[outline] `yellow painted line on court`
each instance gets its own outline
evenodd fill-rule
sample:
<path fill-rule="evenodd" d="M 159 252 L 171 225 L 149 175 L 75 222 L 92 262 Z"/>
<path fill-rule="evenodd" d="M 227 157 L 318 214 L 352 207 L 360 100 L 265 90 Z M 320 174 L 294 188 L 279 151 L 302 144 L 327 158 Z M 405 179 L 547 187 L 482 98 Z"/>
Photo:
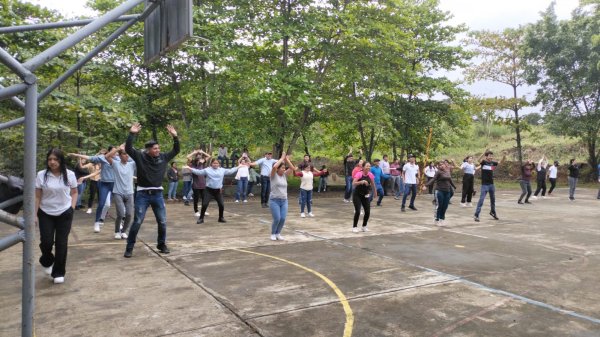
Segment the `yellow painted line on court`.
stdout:
<path fill-rule="evenodd" d="M 294 262 L 285 259 L 270 255 L 246 250 L 242 249 L 234 249 L 233 250 L 256 255 L 265 257 L 273 259 L 292 265 L 301 269 L 309 272 L 320 278 L 332 288 L 338 297 L 343 307 L 345 313 L 346 319 L 343 337 L 348 337 L 352 336 L 352 333 L 354 321 L 354 316 L 351 308 L 346 297 L 333 281 L 328 278 L 320 273 L 314 270 Z"/>

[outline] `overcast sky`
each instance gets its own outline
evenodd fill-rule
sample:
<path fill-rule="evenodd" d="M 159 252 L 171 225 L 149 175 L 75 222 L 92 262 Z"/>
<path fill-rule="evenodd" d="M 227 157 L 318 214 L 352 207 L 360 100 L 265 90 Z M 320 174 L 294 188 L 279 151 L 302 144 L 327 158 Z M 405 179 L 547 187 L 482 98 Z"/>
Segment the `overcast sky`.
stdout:
<path fill-rule="evenodd" d="M 502 30 L 508 27 L 515 28 L 538 20 L 541 12 L 545 11 L 553 0 L 440 0 L 441 9 L 451 12 L 454 17 L 450 23 L 455 24 L 465 23 L 472 30 Z M 25 0 L 27 1 L 55 9 L 67 16 L 88 15 L 94 15 L 93 11 L 85 8 L 85 0 Z M 463 86 L 473 94 L 491 97 L 499 95 L 511 96 L 511 91 L 508 86 L 485 82 L 481 82 Z M 566 19 L 570 17 L 570 13 L 578 6 L 580 0 L 556 0 L 555 10 L 559 19 Z M 534 88 L 524 88 L 519 95 L 532 96 Z M 459 72 L 446 74 L 453 79 L 460 79 L 463 75 Z"/>

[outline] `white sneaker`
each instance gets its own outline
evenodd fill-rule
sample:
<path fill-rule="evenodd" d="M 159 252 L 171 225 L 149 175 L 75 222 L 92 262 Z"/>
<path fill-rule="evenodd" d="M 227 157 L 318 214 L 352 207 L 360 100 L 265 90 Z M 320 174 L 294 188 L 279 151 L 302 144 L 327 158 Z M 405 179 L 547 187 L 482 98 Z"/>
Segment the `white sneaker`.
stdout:
<path fill-rule="evenodd" d="M 279 234 L 276 234 L 276 239 L 279 240 L 283 240 L 281 241 L 285 240 L 283 236 Z"/>
<path fill-rule="evenodd" d="M 57 277 L 53 279 L 54 284 L 61 284 L 65 282 L 65 278 L 63 277 Z"/>
<path fill-rule="evenodd" d="M 542 196 L 542 199 L 546 199 L 546 196 Z"/>
<path fill-rule="evenodd" d="M 200 217 L 200 212 L 196 212 L 195 215 L 196 217 Z"/>
<path fill-rule="evenodd" d="M 536 196 L 531 196 L 531 199 L 536 200 L 539 198 Z"/>
<path fill-rule="evenodd" d="M 360 230 L 356 227 L 353 227 L 352 232 L 354 233 L 358 233 L 359 231 Z"/>
<path fill-rule="evenodd" d="M 248 201 L 247 200 L 243 200 L 243 203 L 247 203 Z"/>
<path fill-rule="evenodd" d="M 254 197 L 254 194 L 253 193 L 249 193 L 248 196 L 250 197 Z"/>
<path fill-rule="evenodd" d="M 365 226 L 362 227 L 362 232 L 367 232 L 370 230 Z"/>
<path fill-rule="evenodd" d="M 310 217 L 314 217 L 314 214 L 311 212 L 309 212 L 308 215 Z"/>
<path fill-rule="evenodd" d="M 468 205 L 465 203 L 460 203 L 461 207 L 465 207 Z"/>
<path fill-rule="evenodd" d="M 88 208 L 86 212 L 86 214 L 91 214 L 92 212 L 92 208 Z"/>
<path fill-rule="evenodd" d="M 270 237 L 270 238 L 272 241 L 276 241 L 277 239 L 276 235 L 272 234 Z"/>
<path fill-rule="evenodd" d="M 121 238 L 123 239 L 127 239 L 128 237 L 128 235 L 124 232 L 121 233 Z"/>
<path fill-rule="evenodd" d="M 52 265 L 48 267 L 43 267 L 43 270 L 46 275 L 51 275 L 53 267 L 53 265 Z"/>
<path fill-rule="evenodd" d="M 239 200 L 235 200 L 235 203 L 239 203 Z"/>
<path fill-rule="evenodd" d="M 472 203 L 470 202 L 466 205 L 469 207 L 473 207 Z"/>
<path fill-rule="evenodd" d="M 119 240 L 123 237 L 121 237 L 121 233 L 119 232 L 115 232 L 114 238 L 118 240 Z"/>
<path fill-rule="evenodd" d="M 439 220 L 438 219 L 434 219 L 434 222 L 433 222 L 435 226 L 438 226 L 439 224 Z"/>
<path fill-rule="evenodd" d="M 445 220 L 441 220 L 438 222 L 438 226 L 441 227 L 446 227 L 446 223 Z"/>
<path fill-rule="evenodd" d="M 95 222 L 94 225 L 94 231 L 95 233 L 99 233 L 100 231 L 100 222 Z"/>
<path fill-rule="evenodd" d="M 365 210 L 361 209 L 360 214 L 363 215 L 364 215 L 364 211 Z"/>
<path fill-rule="evenodd" d="M 205 216 L 208 216 L 210 214 L 207 212 L 205 212 Z"/>
<path fill-rule="evenodd" d="M 304 212 L 303 211 L 300 215 L 301 218 L 305 218 L 306 217 Z"/>
<path fill-rule="evenodd" d="M 344 199 L 345 204 L 346 203 L 347 203 L 351 202 L 347 199 Z"/>

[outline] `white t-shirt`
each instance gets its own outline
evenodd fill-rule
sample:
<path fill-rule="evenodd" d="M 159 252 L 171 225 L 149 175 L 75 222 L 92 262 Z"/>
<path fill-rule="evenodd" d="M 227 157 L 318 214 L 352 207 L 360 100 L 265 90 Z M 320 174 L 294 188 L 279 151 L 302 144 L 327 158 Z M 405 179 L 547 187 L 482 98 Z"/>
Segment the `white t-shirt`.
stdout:
<path fill-rule="evenodd" d="M 313 190 L 314 184 L 314 177 L 313 172 L 308 171 L 302 171 L 301 183 L 300 188 L 304 190 L 310 191 Z"/>
<path fill-rule="evenodd" d="M 557 177 L 557 167 L 553 165 L 549 168 L 549 178 L 556 179 Z"/>
<path fill-rule="evenodd" d="M 426 176 L 432 178 L 434 177 L 437 170 L 438 169 L 434 167 L 430 167 L 429 164 L 425 169 L 424 173 L 425 173 Z"/>
<path fill-rule="evenodd" d="M 474 174 L 475 172 L 475 165 L 468 162 L 463 162 L 460 167 L 466 175 L 467 174 Z"/>
<path fill-rule="evenodd" d="M 245 165 L 241 165 L 238 167 L 238 171 L 235 179 L 238 180 L 240 180 L 240 178 L 244 178 L 244 177 L 248 178 L 249 176 L 249 167 Z"/>
<path fill-rule="evenodd" d="M 381 168 L 383 173 L 386 174 L 390 174 L 390 163 L 388 161 L 382 160 L 380 164 L 380 168 Z"/>
<path fill-rule="evenodd" d="M 41 189 L 42 193 L 40 203 L 40 209 L 48 215 L 57 216 L 62 214 L 72 206 L 71 189 L 73 188 L 77 188 L 77 180 L 73 171 L 67 170 L 68 185 L 65 185 L 62 175 L 56 176 L 49 172 L 47 176 L 47 180 L 44 183 L 44 177 L 47 170 L 42 170 L 37 173 L 36 182 L 36 189 Z"/>
<path fill-rule="evenodd" d="M 417 180 L 416 176 L 419 171 L 419 166 L 416 164 L 407 163 L 403 166 L 404 178 L 404 183 L 407 184 L 416 184 Z"/>

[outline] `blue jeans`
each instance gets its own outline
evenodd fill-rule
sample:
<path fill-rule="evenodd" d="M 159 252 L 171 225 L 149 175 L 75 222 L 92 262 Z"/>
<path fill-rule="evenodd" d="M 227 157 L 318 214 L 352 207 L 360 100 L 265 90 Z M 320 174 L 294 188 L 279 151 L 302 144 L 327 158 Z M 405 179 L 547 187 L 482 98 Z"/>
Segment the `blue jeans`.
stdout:
<path fill-rule="evenodd" d="M 399 196 L 403 194 L 404 184 L 401 176 L 392 176 L 391 180 L 392 179 L 395 191 L 395 197 L 398 198 Z"/>
<path fill-rule="evenodd" d="M 402 203 L 402 207 L 405 207 L 406 200 L 409 194 L 411 194 L 411 197 L 409 207 L 414 207 L 414 202 L 416 197 L 417 191 L 417 184 L 410 184 L 406 183 L 408 184 L 404 184 L 404 193 Z"/>
<path fill-rule="evenodd" d="M 321 176 L 319 180 L 318 192 L 320 193 L 322 191 L 326 191 L 327 185 L 327 177 L 325 177 Z"/>
<path fill-rule="evenodd" d="M 376 185 L 376 188 L 378 196 L 377 205 L 381 205 L 381 202 L 384 196 L 384 189 L 382 185 Z"/>
<path fill-rule="evenodd" d="M 288 210 L 288 199 L 270 199 L 269 204 L 273 219 L 272 228 L 271 234 L 273 235 L 280 234 L 284 225 L 286 218 Z"/>
<path fill-rule="evenodd" d="M 102 212 L 104 207 L 106 203 L 106 200 L 109 194 L 112 194 L 112 191 L 114 186 L 114 182 L 108 182 L 98 181 L 98 185 L 99 197 L 98 203 L 96 211 L 96 216 L 95 221 L 98 222 L 101 220 L 105 220 L 102 217 Z"/>
<path fill-rule="evenodd" d="M 489 193 L 490 194 L 491 212 L 495 214 L 495 187 L 492 183 L 492 185 L 481 185 L 480 195 L 475 214 L 473 215 L 478 218 L 481 211 L 481 206 L 482 208 L 487 193 Z"/>
<path fill-rule="evenodd" d="M 77 188 L 78 192 L 77 204 L 76 205 L 78 208 L 82 206 L 82 196 L 85 190 L 86 186 L 86 182 L 84 181 L 80 184 L 79 184 Z"/>
<path fill-rule="evenodd" d="M 344 199 L 349 200 L 350 200 L 352 193 L 352 188 L 353 190 L 352 183 L 353 178 L 350 176 L 346 176 L 345 179 L 345 190 Z"/>
<path fill-rule="evenodd" d="M 224 168 L 229 166 L 229 159 L 227 157 L 223 156 L 218 156 L 217 158 L 220 163 L 221 167 L 225 167 Z"/>
<path fill-rule="evenodd" d="M 168 186 L 168 199 L 175 199 L 176 197 L 177 188 L 178 184 L 178 181 L 169 181 Z"/>
<path fill-rule="evenodd" d="M 263 204 L 267 204 L 269 200 L 270 190 L 270 177 L 268 176 L 261 176 L 261 203 Z"/>
<path fill-rule="evenodd" d="M 435 219 L 438 220 L 445 220 L 445 214 L 447 210 L 452 193 L 451 191 L 444 191 L 436 190 L 435 196 L 436 200 L 436 206 Z"/>
<path fill-rule="evenodd" d="M 160 246 L 166 244 L 166 229 L 167 225 L 166 220 L 166 210 L 162 190 L 141 190 L 137 192 L 135 200 L 134 220 L 130 230 L 127 242 L 127 250 L 132 250 L 136 242 L 136 237 L 143 221 L 148 207 L 152 207 L 157 223 L 158 227 L 157 244 Z"/>
<path fill-rule="evenodd" d="M 248 183 L 248 177 L 240 177 L 240 178 L 237 183 L 237 190 L 235 194 L 235 200 L 245 200 L 247 199 L 246 195 L 246 191 Z"/>
<path fill-rule="evenodd" d="M 191 200 L 190 193 L 192 189 L 192 181 L 184 181 L 183 184 L 183 198 L 187 199 L 185 200 Z"/>
<path fill-rule="evenodd" d="M 312 212 L 312 195 L 313 191 L 312 190 L 308 190 L 300 189 L 301 197 L 301 213 L 304 213 L 304 210 L 305 206 L 306 206 L 309 213 Z"/>

